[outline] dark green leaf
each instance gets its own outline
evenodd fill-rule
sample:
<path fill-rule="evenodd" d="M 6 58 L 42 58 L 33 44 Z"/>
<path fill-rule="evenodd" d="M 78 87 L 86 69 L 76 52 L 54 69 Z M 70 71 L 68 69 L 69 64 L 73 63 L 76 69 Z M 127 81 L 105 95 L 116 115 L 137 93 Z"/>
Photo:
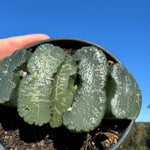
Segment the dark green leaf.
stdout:
<path fill-rule="evenodd" d="M 15 51 L 11 56 L 7 57 L 4 58 L 0 64 L 0 103 L 4 103 L 9 102 L 12 98 L 15 93 L 16 96 L 17 92 L 17 88 L 20 80 L 20 78 L 19 70 L 24 70 L 26 67 L 27 60 L 28 60 L 31 54 L 24 49 L 20 49 L 20 50 Z M 14 103 L 15 103 L 16 103 L 16 99 L 15 98 Z"/>
<path fill-rule="evenodd" d="M 107 97 L 108 105 L 107 112 L 105 116 L 107 118 L 114 116 L 115 118 L 122 119 L 136 119 L 137 115 L 138 116 L 141 106 L 141 100 L 142 102 L 140 90 L 132 74 L 128 72 L 126 68 L 122 65 L 118 63 L 117 63 L 112 66 L 111 67 L 110 65 L 111 69 L 108 80 L 107 91 Z"/>
<path fill-rule="evenodd" d="M 76 51 L 74 57 L 78 62 L 78 66 L 79 70 L 78 72 L 80 83 L 72 105 L 64 114 L 63 117 L 63 122 L 66 127 L 70 130 L 72 130 L 78 132 L 86 131 L 87 132 L 92 130 L 96 128 L 100 123 L 104 115 L 106 106 L 106 96 L 105 89 L 107 77 L 107 61 L 105 56 L 103 52 L 95 47 L 84 47 Z"/>
<path fill-rule="evenodd" d="M 27 65 L 29 73 L 26 77 L 22 79 L 20 85 L 19 89 L 18 104 L 18 111 L 20 116 L 24 118 L 24 120 L 30 124 L 34 124 L 40 126 L 50 121 L 52 112 L 51 99 L 52 85 L 53 77 L 54 73 L 56 73 L 58 68 L 64 60 L 65 58 L 65 52 L 61 48 L 54 46 L 50 44 L 43 44 L 38 47 L 37 48 L 30 58 Z"/>

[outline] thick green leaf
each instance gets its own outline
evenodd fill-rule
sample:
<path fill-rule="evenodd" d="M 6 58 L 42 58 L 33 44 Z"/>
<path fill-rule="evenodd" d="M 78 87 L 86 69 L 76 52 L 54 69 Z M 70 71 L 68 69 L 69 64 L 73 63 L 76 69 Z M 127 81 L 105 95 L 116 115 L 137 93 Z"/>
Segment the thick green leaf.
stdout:
<path fill-rule="evenodd" d="M 58 68 L 64 60 L 65 58 L 65 52 L 60 48 L 56 46 L 54 46 L 50 44 L 43 44 L 38 47 L 37 47 L 35 51 L 30 58 L 27 65 L 29 73 L 26 77 L 22 79 L 20 85 L 19 89 L 18 102 L 18 111 L 20 116 L 24 118 L 24 120 L 30 124 L 33 124 L 41 126 L 42 125 L 49 122 L 51 118 L 52 111 L 51 100 L 52 85 L 53 77 L 54 73 L 56 73 Z"/>
<path fill-rule="evenodd" d="M 105 56 L 103 52 L 95 47 L 84 47 L 78 50 L 77 50 L 74 56 L 77 62 L 78 60 L 78 64 L 79 72 L 78 70 L 79 80 L 78 89 L 73 102 L 72 107 L 71 107 L 64 113 L 63 118 L 63 122 L 66 127 L 70 130 L 77 132 L 87 131 L 87 132 L 92 130 L 96 128 L 100 123 L 104 115 L 106 106 L 106 94 L 105 89 L 107 77 L 107 61 Z"/>
<path fill-rule="evenodd" d="M 51 127 L 56 128 L 54 127 L 58 127 L 62 125 L 62 116 L 65 110 L 66 111 L 71 105 L 73 100 L 74 94 L 70 85 L 70 84 L 74 85 L 75 78 L 77 73 L 77 66 L 76 62 L 71 58 L 73 57 L 67 57 L 65 62 L 62 64 L 58 70 L 56 75 L 54 79 L 53 88 L 52 98 L 53 108 L 53 113 L 52 118 L 50 122 Z M 71 84 L 70 82 L 71 79 Z"/>
<path fill-rule="evenodd" d="M 24 49 L 20 49 L 20 50 L 15 51 L 11 56 L 7 57 L 4 58 L 0 64 L 0 103 L 4 103 L 8 102 L 13 101 L 13 104 L 16 105 L 17 95 L 17 91 L 20 79 L 20 74 L 19 72 L 26 69 L 26 65 L 27 61 L 29 58 L 31 54 Z M 15 97 L 13 96 L 16 95 Z"/>
<path fill-rule="evenodd" d="M 108 107 L 105 116 L 105 118 L 112 118 L 112 116 L 118 119 L 136 119 L 137 115 L 138 116 L 141 106 L 141 100 L 142 102 L 140 90 L 132 74 L 128 72 L 126 68 L 122 65 L 118 63 L 115 64 L 109 67 L 110 72 L 109 72 L 107 88 L 107 99 Z"/>

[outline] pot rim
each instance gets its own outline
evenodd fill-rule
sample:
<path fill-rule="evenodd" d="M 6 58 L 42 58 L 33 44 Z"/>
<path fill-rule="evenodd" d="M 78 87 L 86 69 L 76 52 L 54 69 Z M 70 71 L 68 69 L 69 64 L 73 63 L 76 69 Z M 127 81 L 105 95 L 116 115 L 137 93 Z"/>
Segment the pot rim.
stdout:
<path fill-rule="evenodd" d="M 122 62 L 115 56 L 109 51 L 103 47 L 98 44 L 95 43 L 90 41 L 78 38 L 68 37 L 55 37 L 57 38 L 52 38 L 44 40 L 39 41 L 29 45 L 24 48 L 27 49 L 28 49 L 38 46 L 38 45 L 50 42 L 54 43 L 57 42 L 60 44 L 63 40 L 63 42 L 68 42 L 69 40 L 69 42 L 73 41 L 74 42 L 78 42 L 83 45 L 85 44 L 87 46 L 93 46 L 97 47 L 102 50 L 105 54 L 110 55 L 113 59 L 117 61 L 117 62 L 122 64 Z M 70 46 L 69 48 L 71 48 Z"/>
<path fill-rule="evenodd" d="M 122 64 L 120 60 L 109 51 L 101 46 L 95 43 L 85 40 L 77 38 L 62 37 L 58 37 L 56 38 L 52 38 L 36 42 L 25 47 L 23 47 L 27 50 L 31 48 L 34 48 L 40 45 L 41 44 L 48 43 L 53 44 L 57 46 L 57 44 L 63 45 L 64 42 L 71 42 L 76 43 L 80 44 L 79 43 L 84 46 L 94 46 L 98 48 L 104 52 L 104 53 L 112 58 L 113 58 L 114 61 Z M 114 145 L 113 145 L 108 149 L 111 150 L 119 150 L 123 143 L 125 142 L 131 131 L 135 122 L 134 118 L 133 120 L 131 120 L 128 126 L 124 129 L 123 133 L 119 139 L 119 141 Z M 5 148 L 0 142 L 0 149 L 4 150 L 8 150 L 9 149 Z M 67 48 L 71 48 L 73 47 L 69 47 Z M 77 47 L 79 46 L 77 45 L 76 45 Z M 65 46 L 64 48 L 66 48 Z"/>

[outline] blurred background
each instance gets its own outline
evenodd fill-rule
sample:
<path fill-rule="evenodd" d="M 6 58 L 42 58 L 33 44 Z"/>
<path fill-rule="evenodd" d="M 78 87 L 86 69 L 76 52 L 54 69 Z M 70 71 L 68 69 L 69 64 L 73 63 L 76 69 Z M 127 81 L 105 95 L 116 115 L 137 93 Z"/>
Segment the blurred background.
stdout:
<path fill-rule="evenodd" d="M 12 1 L 6 0 L 1 2 L 0 7 L 0 39 L 15 36 L 37 33 L 43 33 L 48 35 L 52 38 L 59 37 L 73 37 L 87 40 L 98 44 L 107 49 L 115 55 L 127 68 L 134 76 L 141 90 L 143 100 L 141 112 L 135 122 L 150 122 L 150 108 L 147 107 L 150 105 L 150 47 L 150 0 L 104 0 L 106 1 L 98 0 L 75 0 L 77 1 L 69 0 L 54 0 L 56 1 L 48 0 L 14 0 Z"/>

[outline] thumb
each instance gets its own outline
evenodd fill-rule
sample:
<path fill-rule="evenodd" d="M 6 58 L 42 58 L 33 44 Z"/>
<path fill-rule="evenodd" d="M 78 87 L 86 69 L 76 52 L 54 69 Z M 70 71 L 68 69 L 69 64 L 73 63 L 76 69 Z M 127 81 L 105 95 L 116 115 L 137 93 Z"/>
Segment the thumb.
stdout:
<path fill-rule="evenodd" d="M 43 34 L 31 34 L 27 35 L 19 36 L 9 38 L 3 39 L 0 40 L 0 62 L 4 57 L 9 56 L 15 51 L 15 50 L 20 49 L 26 46 L 31 44 L 42 40 L 43 40 L 51 38 L 47 35 Z"/>

